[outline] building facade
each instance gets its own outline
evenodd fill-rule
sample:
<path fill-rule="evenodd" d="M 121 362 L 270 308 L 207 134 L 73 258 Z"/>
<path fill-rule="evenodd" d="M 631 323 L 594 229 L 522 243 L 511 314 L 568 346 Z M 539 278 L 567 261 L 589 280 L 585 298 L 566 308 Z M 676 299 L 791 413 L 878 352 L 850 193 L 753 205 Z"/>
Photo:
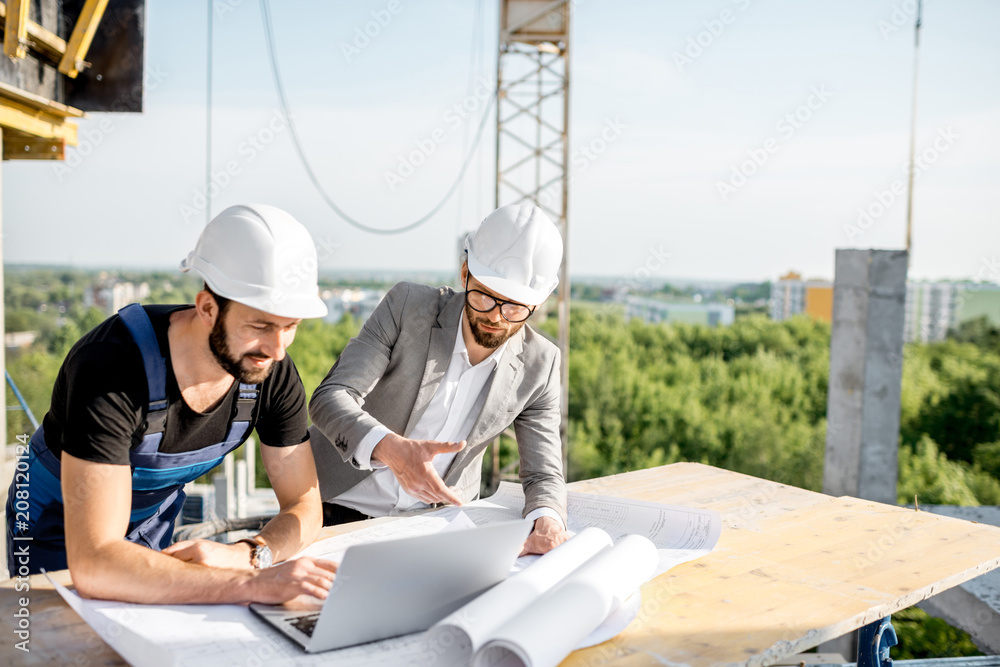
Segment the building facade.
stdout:
<path fill-rule="evenodd" d="M 1000 325 L 1000 285 L 968 282 L 908 282 L 905 309 L 904 340 L 908 342 L 932 342 L 944 340 L 948 332 L 964 322 L 985 316 L 992 325 Z M 826 321 L 832 321 L 833 284 L 825 281 L 803 281 L 798 274 L 790 273 L 772 284 L 771 303 L 771 318 L 780 321 L 800 313 Z"/>
<path fill-rule="evenodd" d="M 625 317 L 626 321 L 633 318 L 640 319 L 648 323 L 677 323 L 700 324 L 711 326 L 727 326 L 733 323 L 735 315 L 735 309 L 732 305 L 711 303 L 706 304 L 684 303 L 673 303 L 650 298 L 628 296 L 625 303 Z"/>

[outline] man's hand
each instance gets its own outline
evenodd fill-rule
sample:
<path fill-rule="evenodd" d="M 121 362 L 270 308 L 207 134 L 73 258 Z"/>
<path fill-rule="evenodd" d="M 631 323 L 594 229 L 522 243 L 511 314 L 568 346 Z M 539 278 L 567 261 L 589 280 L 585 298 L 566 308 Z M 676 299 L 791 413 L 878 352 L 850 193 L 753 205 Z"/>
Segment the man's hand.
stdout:
<path fill-rule="evenodd" d="M 202 539 L 179 541 L 162 550 L 163 554 L 169 555 L 183 561 L 213 567 L 240 569 L 253 569 L 250 558 L 251 549 L 250 545 L 244 542 L 233 544 L 224 544 Z"/>
<path fill-rule="evenodd" d="M 303 594 L 312 596 L 322 600 L 326 598 L 335 576 L 337 564 L 331 561 L 302 557 L 272 567 L 254 571 L 250 584 L 250 601 L 271 604 L 279 604 L 293 599 Z"/>
<path fill-rule="evenodd" d="M 534 554 L 544 554 L 569 539 L 569 535 L 563 528 L 560 522 L 550 516 L 543 516 L 535 520 L 533 531 L 526 541 L 519 556 Z"/>
<path fill-rule="evenodd" d="M 390 433 L 380 440 L 373 450 L 372 459 L 383 463 L 391 469 L 401 486 L 408 494 L 429 505 L 437 503 L 449 503 L 459 506 L 463 503 L 453 490 L 446 486 L 431 463 L 436 454 L 460 452 L 465 446 L 466 442 L 453 443 L 428 440 L 412 440 Z"/>

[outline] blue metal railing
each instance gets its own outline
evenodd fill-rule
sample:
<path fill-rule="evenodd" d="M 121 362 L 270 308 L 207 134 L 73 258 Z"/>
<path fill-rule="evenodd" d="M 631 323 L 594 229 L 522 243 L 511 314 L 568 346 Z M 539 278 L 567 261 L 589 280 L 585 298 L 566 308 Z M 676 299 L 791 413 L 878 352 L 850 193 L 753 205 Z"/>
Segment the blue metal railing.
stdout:
<path fill-rule="evenodd" d="M 15 383 L 9 372 L 5 369 L 5 375 L 7 383 L 10 387 L 15 397 L 19 403 L 21 408 L 25 413 L 32 425 L 33 429 L 37 430 L 39 425 L 37 420 L 31 410 Z M 16 406 L 8 406 L 7 410 L 15 410 L 20 409 Z"/>

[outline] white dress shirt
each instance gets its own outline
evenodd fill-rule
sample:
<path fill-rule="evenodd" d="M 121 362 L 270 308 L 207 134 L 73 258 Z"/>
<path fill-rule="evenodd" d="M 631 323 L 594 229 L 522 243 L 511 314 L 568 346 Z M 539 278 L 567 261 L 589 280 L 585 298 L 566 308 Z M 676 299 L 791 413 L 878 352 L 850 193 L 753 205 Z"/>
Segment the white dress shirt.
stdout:
<path fill-rule="evenodd" d="M 506 341 L 484 360 L 476 365 L 471 365 L 463 334 L 466 316 L 463 311 L 448 368 L 427 408 L 409 433 L 403 436 L 415 440 L 433 440 L 443 442 L 459 442 L 467 438 L 485 403 L 491 378 L 507 345 Z M 392 431 L 380 425 L 368 432 L 359 445 L 353 460 L 363 469 L 374 469 L 373 473 L 359 483 L 336 498 L 335 502 L 371 516 L 390 515 L 429 507 L 402 489 L 392 471 L 382 463 L 371 460 L 372 452 L 380 440 Z M 442 479 L 457 453 L 442 453 L 434 457 L 432 464 Z M 533 520 L 543 516 L 550 516 L 562 523 L 560 515 L 553 508 L 541 507 L 527 514 L 527 519 Z"/>

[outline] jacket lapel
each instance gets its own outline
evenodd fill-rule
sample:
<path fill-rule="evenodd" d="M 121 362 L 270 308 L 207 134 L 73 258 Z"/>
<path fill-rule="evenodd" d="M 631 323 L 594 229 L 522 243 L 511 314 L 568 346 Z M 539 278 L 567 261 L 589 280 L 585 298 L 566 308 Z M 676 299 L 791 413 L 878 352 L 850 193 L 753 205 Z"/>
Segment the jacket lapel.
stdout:
<path fill-rule="evenodd" d="M 460 292 L 454 294 L 442 309 L 435 325 L 431 330 L 427 359 L 419 389 L 404 433 L 410 433 L 430 403 L 448 367 L 453 353 L 464 302 L 464 293 Z"/>
<path fill-rule="evenodd" d="M 489 387 L 483 408 L 477 417 L 469 434 L 466 448 L 457 454 L 445 476 L 447 482 L 454 483 L 473 454 L 472 450 L 480 443 L 487 434 L 496 429 L 500 421 L 506 414 L 515 393 L 514 388 L 523 367 L 522 355 L 524 336 L 523 327 L 509 342 L 499 362 Z"/>

